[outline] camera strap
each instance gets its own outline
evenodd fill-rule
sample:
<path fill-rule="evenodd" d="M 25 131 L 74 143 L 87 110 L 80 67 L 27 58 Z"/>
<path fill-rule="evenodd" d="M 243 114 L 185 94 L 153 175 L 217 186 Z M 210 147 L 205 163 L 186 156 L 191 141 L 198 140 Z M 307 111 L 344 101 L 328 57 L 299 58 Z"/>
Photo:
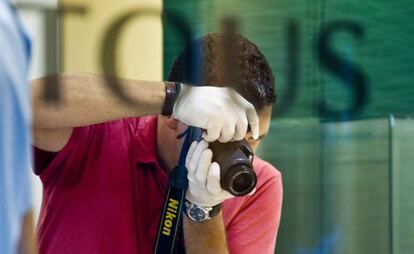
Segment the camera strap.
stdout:
<path fill-rule="evenodd" d="M 170 174 L 168 186 L 168 192 L 164 202 L 163 210 L 158 230 L 154 253 L 157 254 L 171 254 L 174 249 L 174 245 L 179 232 L 182 227 L 182 212 L 184 208 L 185 195 L 188 184 L 187 174 L 187 170 L 185 163 L 188 151 L 192 141 L 199 139 L 198 136 L 201 136 L 201 131 L 197 128 L 189 127 L 186 131 L 177 137 L 178 138 L 186 137 L 181 149 L 179 161 L 178 165 L 174 168 Z"/>

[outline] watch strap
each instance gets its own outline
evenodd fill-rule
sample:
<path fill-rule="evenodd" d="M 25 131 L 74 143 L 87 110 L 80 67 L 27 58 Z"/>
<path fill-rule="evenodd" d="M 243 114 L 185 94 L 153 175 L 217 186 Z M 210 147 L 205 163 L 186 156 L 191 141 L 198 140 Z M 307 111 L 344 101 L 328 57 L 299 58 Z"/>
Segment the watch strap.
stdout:
<path fill-rule="evenodd" d="M 212 218 L 216 216 L 220 213 L 221 209 L 221 204 L 217 204 L 219 205 L 216 205 L 212 207 L 210 208 L 212 208 L 209 212 L 209 217 Z"/>
<path fill-rule="evenodd" d="M 164 81 L 165 87 L 165 98 L 161 113 L 162 115 L 167 116 L 171 115 L 172 114 L 174 105 L 177 98 L 180 92 L 181 84 L 178 82 L 172 82 L 166 81 L 165 83 Z"/>

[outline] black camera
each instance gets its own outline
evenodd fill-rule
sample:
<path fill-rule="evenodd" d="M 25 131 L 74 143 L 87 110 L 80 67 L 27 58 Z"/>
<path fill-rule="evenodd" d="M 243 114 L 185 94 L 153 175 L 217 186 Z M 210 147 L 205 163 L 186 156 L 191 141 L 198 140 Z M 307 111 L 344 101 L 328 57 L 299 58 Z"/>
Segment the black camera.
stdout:
<path fill-rule="evenodd" d="M 234 142 L 222 143 L 218 141 L 211 143 L 210 147 L 213 153 L 213 161 L 219 163 L 221 172 L 220 175 L 221 187 L 235 196 L 241 196 L 249 194 L 256 186 L 257 180 L 252 164 L 254 155 L 253 151 L 247 141 L 243 139 L 243 140 Z"/>

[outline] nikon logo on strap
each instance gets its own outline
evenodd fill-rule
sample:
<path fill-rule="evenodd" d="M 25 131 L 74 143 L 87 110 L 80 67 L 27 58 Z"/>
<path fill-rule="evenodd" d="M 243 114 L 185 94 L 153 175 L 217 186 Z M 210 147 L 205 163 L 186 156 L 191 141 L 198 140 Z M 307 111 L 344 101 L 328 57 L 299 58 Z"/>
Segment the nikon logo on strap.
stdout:
<path fill-rule="evenodd" d="M 168 203 L 167 210 L 165 214 L 164 221 L 163 220 L 162 234 L 167 235 L 165 236 L 170 236 L 171 232 L 171 228 L 174 223 L 175 218 L 176 220 L 179 204 L 180 202 L 172 198 L 169 198 Z"/>
<path fill-rule="evenodd" d="M 188 185 L 187 172 L 185 165 L 186 154 L 190 145 L 190 136 L 186 135 L 182 150 L 180 155 L 179 164 L 172 171 L 170 175 L 168 192 L 164 204 L 163 211 L 158 229 L 157 240 L 155 244 L 154 254 L 169 254 L 173 253 L 176 239 L 182 230 L 182 212 L 186 191 Z"/>

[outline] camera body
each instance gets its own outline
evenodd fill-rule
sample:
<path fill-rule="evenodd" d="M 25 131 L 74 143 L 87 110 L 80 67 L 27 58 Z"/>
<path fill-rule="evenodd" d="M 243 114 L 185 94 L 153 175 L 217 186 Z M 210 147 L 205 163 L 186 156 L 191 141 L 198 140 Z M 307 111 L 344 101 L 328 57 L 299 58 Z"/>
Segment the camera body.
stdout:
<path fill-rule="evenodd" d="M 249 194 L 255 187 L 257 182 L 257 178 L 252 165 L 254 154 L 252 149 L 246 140 L 239 141 L 224 143 L 217 141 L 210 144 L 210 148 L 213 153 L 213 161 L 218 163 L 220 166 L 220 177 L 221 187 L 235 196 L 241 196 Z"/>

